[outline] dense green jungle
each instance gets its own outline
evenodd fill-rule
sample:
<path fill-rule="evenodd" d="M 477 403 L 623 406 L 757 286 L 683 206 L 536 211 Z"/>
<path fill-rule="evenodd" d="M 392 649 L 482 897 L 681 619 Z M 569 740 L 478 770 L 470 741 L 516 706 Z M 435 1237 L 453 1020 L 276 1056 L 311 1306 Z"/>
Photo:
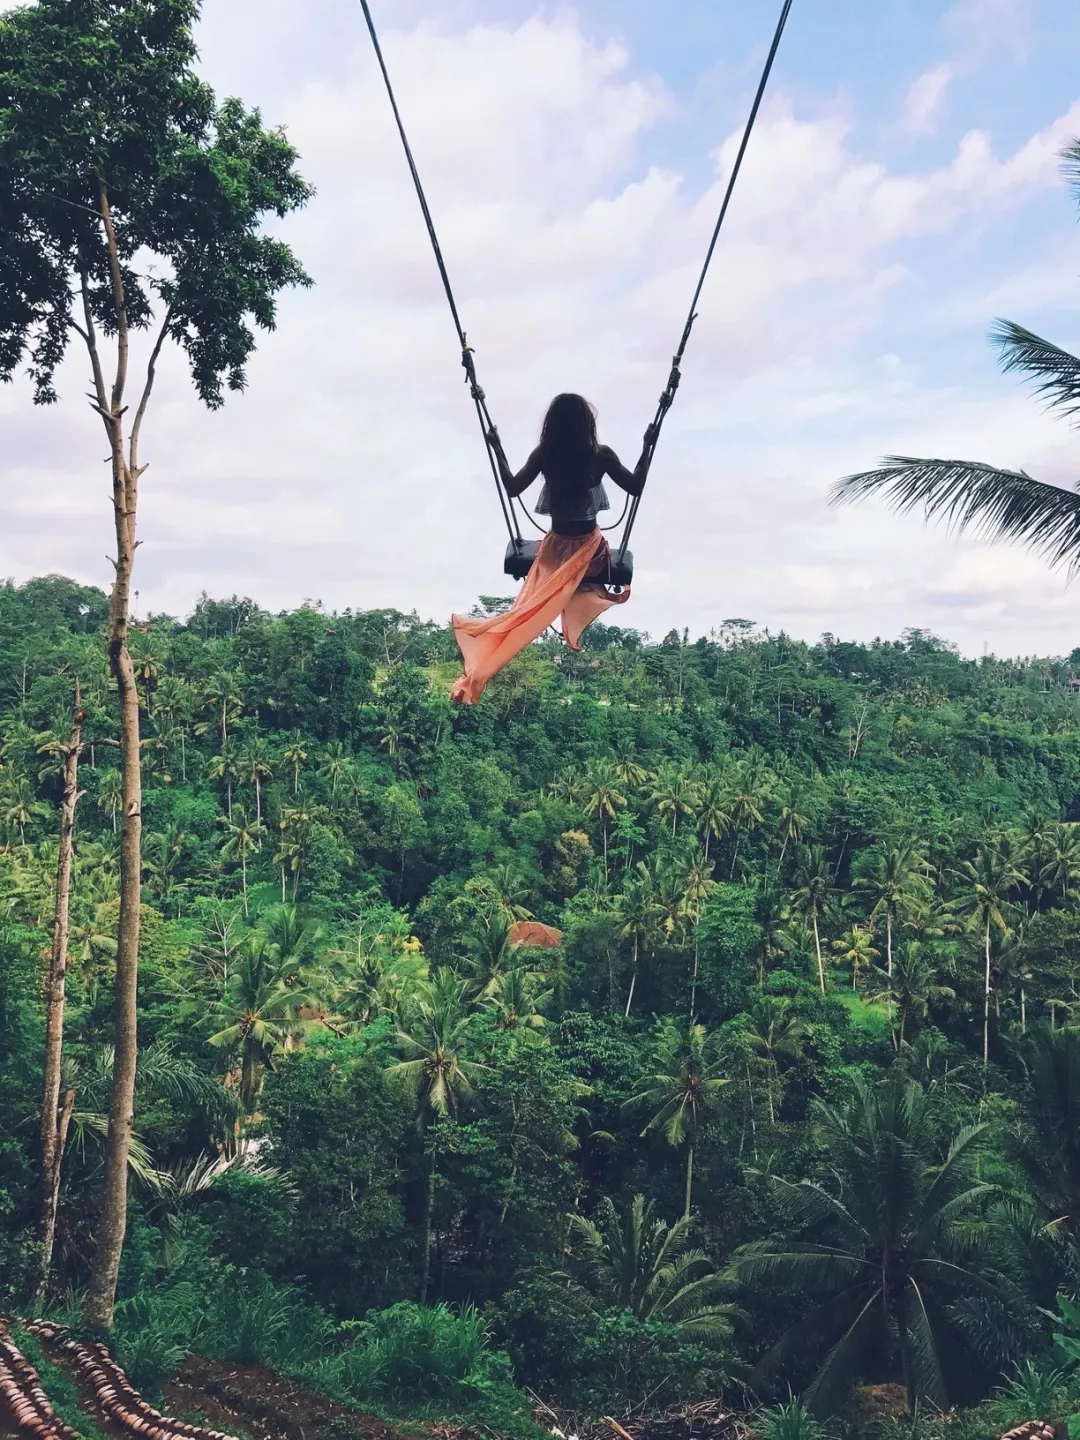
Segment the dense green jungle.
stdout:
<path fill-rule="evenodd" d="M 844 1424 L 854 1386 L 900 1395 L 881 1433 L 978 1435 L 1080 1409 L 1080 1128 L 1080 730 L 1072 660 L 970 661 L 925 631 L 889 643 L 799 642 L 733 619 L 705 639 L 595 626 L 580 655 L 545 640 L 518 657 L 474 710 L 449 705 L 456 655 L 450 630 L 395 611 L 268 613 L 249 600 L 202 598 L 186 621 L 153 615 L 130 636 L 141 706 L 145 828 L 136 1128 L 114 1345 L 135 1380 L 152 1394 L 190 1351 L 269 1365 L 342 1399 L 390 1412 L 460 1416 L 497 1433 L 530 1434 L 539 1398 L 560 1415 L 628 1414 L 715 1396 L 762 1411 L 764 1433 L 791 1440 Z M 76 1316 L 88 1277 L 107 1117 L 118 898 L 118 717 L 102 639 L 107 596 L 51 576 L 0 590 L 0 1307 Z M 60 812 L 75 706 L 79 735 L 57 1231 L 45 1280 L 38 1226 L 42 1060 Z"/>

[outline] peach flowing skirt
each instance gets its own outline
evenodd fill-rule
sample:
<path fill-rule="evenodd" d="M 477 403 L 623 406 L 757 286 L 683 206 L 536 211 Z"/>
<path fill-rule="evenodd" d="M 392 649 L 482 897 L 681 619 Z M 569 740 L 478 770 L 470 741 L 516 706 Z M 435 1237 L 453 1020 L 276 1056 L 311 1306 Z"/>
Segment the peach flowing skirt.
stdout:
<path fill-rule="evenodd" d="M 601 578 L 606 574 L 609 549 L 599 528 L 580 536 L 565 536 L 549 532 L 539 546 L 537 557 L 512 608 L 504 614 L 482 620 L 454 614 L 451 624 L 464 661 L 464 673 L 454 685 L 450 698 L 457 703 L 475 704 L 492 677 L 561 615 L 563 638 L 572 649 L 580 650 L 580 638 L 585 629 L 606 610 L 629 599 L 630 587 L 615 595 L 606 589 Z"/>

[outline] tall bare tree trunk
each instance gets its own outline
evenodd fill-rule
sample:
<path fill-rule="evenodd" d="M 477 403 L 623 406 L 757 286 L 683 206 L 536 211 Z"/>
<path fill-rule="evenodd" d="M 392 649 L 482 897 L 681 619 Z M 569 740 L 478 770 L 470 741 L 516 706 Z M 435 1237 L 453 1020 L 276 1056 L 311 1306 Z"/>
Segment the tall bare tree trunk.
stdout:
<path fill-rule="evenodd" d="M 639 939 L 635 933 L 634 940 L 633 964 L 632 977 L 624 1013 L 624 1018 L 628 1018 L 630 1011 L 636 986 L 639 950 Z"/>
<path fill-rule="evenodd" d="M 990 921 L 988 916 L 986 923 L 984 940 L 985 952 L 984 1001 L 983 1010 L 983 1062 L 984 1066 L 988 1065 L 988 1048 L 991 987 L 991 958 L 990 935 Z"/>
<path fill-rule="evenodd" d="M 64 788 L 61 800 L 52 944 L 47 1003 L 41 1131 L 41 1269 L 39 1296 L 43 1297 L 50 1269 L 54 1240 L 62 1150 L 67 1126 L 60 1111 L 61 1064 L 63 1044 L 66 976 L 70 927 L 70 901 L 75 813 L 80 794 L 78 787 L 78 766 L 82 748 L 81 732 L 83 720 L 79 687 L 75 686 L 72 733 L 62 753 Z M 70 1122 L 70 1107 L 66 1119 Z"/>
<path fill-rule="evenodd" d="M 689 1022 L 693 1026 L 696 1016 L 696 997 L 700 967 L 700 942 L 697 928 L 700 923 L 700 914 L 695 921 L 694 950 L 694 956 L 691 989 L 689 1016 Z"/>
<path fill-rule="evenodd" d="M 129 330 L 119 248 L 104 181 L 99 181 L 99 206 L 107 245 L 116 329 L 116 366 L 111 391 L 107 392 L 97 344 L 88 276 L 81 277 L 86 330 L 82 332 L 92 361 L 96 402 L 91 404 L 102 419 L 110 445 L 117 556 L 107 619 L 107 646 L 110 668 L 118 690 L 121 732 L 122 817 L 120 855 L 120 894 L 114 1000 L 114 1056 L 103 1183 L 91 1275 L 84 1311 L 85 1322 L 93 1329 L 108 1329 L 112 1323 L 116 1287 L 126 1227 L 128 1165 L 132 1133 L 137 1054 L 137 989 L 140 930 L 142 838 L 139 700 L 134 670 L 127 645 L 136 527 L 138 481 L 145 467 L 138 464 L 139 433 L 154 382 L 156 362 L 170 327 L 171 313 L 167 311 L 148 361 L 144 387 L 125 448 L 124 422 Z"/>
<path fill-rule="evenodd" d="M 693 1172 L 695 1153 L 695 1146 L 692 1138 L 688 1147 L 685 1187 L 684 1219 L 689 1220 L 691 1213 Z"/>
<path fill-rule="evenodd" d="M 429 1170 L 425 1201 L 422 1276 L 419 1303 L 422 1305 L 426 1304 L 430 1282 L 430 1260 L 436 1177 L 437 1154 L 433 1137 L 432 1142 L 431 1164 Z"/>
<path fill-rule="evenodd" d="M 815 909 L 812 914 L 816 956 L 820 990 L 822 995 L 826 994 L 826 989 L 819 931 L 817 910 Z"/>
<path fill-rule="evenodd" d="M 891 980 L 893 971 L 892 937 L 892 913 L 891 908 L 886 907 L 887 934 L 887 975 Z"/>

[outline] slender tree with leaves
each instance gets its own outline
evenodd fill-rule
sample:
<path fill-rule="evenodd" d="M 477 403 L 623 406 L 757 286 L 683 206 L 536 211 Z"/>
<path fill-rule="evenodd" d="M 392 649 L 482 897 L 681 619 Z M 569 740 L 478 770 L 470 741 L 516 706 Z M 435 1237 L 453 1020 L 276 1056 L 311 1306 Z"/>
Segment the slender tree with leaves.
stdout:
<path fill-rule="evenodd" d="M 701 1126 L 718 1093 L 729 1081 L 723 1074 L 717 1039 L 698 1024 L 683 1026 L 670 1020 L 664 1027 L 657 1042 L 652 1073 L 647 1076 L 644 1089 L 629 1101 L 629 1105 L 655 1108 L 642 1134 L 660 1129 L 671 1146 L 687 1146 L 687 1154 L 684 1200 L 684 1216 L 690 1219 L 695 1151 Z"/>
<path fill-rule="evenodd" d="M 174 342 L 186 356 L 197 395 L 212 409 L 222 404 L 225 389 L 242 389 L 255 338 L 250 324 L 273 328 L 276 295 L 286 287 L 310 282 L 286 244 L 259 232 L 264 214 L 285 215 L 305 202 L 311 191 L 295 170 L 295 150 L 236 99 L 219 103 L 193 70 L 198 0 L 40 0 L 0 17 L 0 380 L 28 368 L 37 404 L 56 401 L 55 374 L 73 336 L 82 342 L 91 371 L 91 406 L 102 422 L 109 449 L 116 548 L 107 629 L 108 656 L 120 703 L 122 777 L 121 906 L 116 970 L 115 1063 L 102 1201 L 85 1316 L 92 1326 L 110 1326 L 126 1223 L 127 1172 L 136 1066 L 136 996 L 139 946 L 142 812 L 138 687 L 128 641 L 139 483 L 146 467 L 139 444 L 164 344 Z M 134 338 L 152 332 L 133 410 L 127 396 Z"/>
<path fill-rule="evenodd" d="M 984 1065 L 989 1062 L 989 1026 L 992 989 L 992 959 L 991 934 L 993 929 L 1005 934 L 1009 931 L 1008 896 L 1026 881 L 1026 876 L 1006 846 L 989 843 L 979 847 L 973 860 L 963 862 L 959 870 L 962 887 L 961 910 L 981 932 L 984 956 L 982 1056 Z"/>
<path fill-rule="evenodd" d="M 475 1014 L 469 1003 L 467 982 L 448 970 L 439 970 L 417 998 L 411 1022 L 396 1034 L 403 1059 L 391 1065 L 388 1073 L 409 1085 L 416 1096 L 419 1120 L 430 1155 L 426 1190 L 420 1303 L 425 1304 L 430 1281 L 431 1244 L 438 1159 L 437 1127 L 440 1120 L 457 1118 L 464 1103 L 470 1099 L 478 1072 L 485 1067 L 469 1053 Z"/>
<path fill-rule="evenodd" d="M 809 919 L 813 933 L 820 992 L 825 993 L 825 975 L 820 932 L 820 921 L 834 889 L 834 877 L 823 846 L 815 845 L 803 848 L 796 877 L 796 887 L 790 896 L 790 906 L 795 912 Z"/>

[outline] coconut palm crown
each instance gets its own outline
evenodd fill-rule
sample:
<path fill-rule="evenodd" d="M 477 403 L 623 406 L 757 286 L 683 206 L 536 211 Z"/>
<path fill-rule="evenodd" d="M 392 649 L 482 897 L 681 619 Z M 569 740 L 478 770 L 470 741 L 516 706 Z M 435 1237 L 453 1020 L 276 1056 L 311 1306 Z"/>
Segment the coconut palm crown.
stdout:
<path fill-rule="evenodd" d="M 842 504 L 879 494 L 900 513 L 923 508 L 927 519 L 943 519 L 958 531 L 970 529 L 985 538 L 1018 541 L 1046 557 L 1052 565 L 1066 564 L 1072 574 L 1080 568 L 1080 491 L 1036 479 L 1024 471 L 1013 471 L 980 462 L 888 455 L 876 469 L 847 476 L 833 487 L 832 502 Z M 1012 321 L 1000 320 L 993 327 L 992 338 L 1000 351 L 1004 370 L 1027 376 L 1050 407 L 1072 418 L 1080 409 L 1080 359 Z M 1064 170 L 1080 200 L 1080 138 L 1072 140 L 1063 152 Z"/>

